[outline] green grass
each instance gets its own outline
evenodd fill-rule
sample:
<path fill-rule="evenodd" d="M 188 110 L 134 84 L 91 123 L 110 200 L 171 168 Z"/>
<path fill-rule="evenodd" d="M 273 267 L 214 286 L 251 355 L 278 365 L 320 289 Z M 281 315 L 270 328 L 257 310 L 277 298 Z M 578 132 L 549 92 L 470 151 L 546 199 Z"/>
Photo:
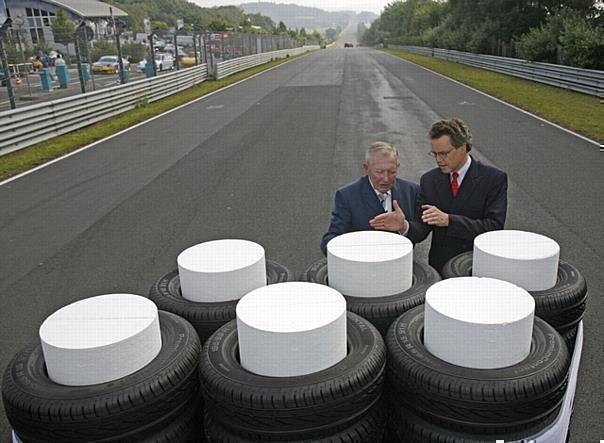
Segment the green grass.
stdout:
<path fill-rule="evenodd" d="M 93 142 L 104 138 L 164 112 L 198 98 L 260 72 L 300 56 L 296 56 L 273 61 L 232 75 L 224 79 L 215 81 L 207 81 L 174 95 L 152 103 L 144 102 L 138 103 L 135 108 L 120 115 L 67 134 L 62 135 L 0 157 L 0 181 L 57 158 Z"/>
<path fill-rule="evenodd" d="M 392 49 L 384 49 L 387 53 L 422 66 L 468 85 L 544 118 L 561 126 L 586 136 L 600 143 L 604 143 L 604 103 L 597 97 L 558 88 L 493 72 L 435 58 Z"/>

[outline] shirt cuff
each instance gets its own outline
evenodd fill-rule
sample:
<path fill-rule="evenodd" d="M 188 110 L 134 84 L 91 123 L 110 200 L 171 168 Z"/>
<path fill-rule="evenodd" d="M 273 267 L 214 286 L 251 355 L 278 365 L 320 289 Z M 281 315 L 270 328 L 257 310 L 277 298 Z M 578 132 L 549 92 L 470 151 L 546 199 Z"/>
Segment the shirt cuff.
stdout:
<path fill-rule="evenodd" d="M 410 225 L 407 221 L 406 223 L 406 227 L 402 230 L 398 231 L 399 234 L 403 236 L 406 236 L 409 231 L 410 227 Z"/>

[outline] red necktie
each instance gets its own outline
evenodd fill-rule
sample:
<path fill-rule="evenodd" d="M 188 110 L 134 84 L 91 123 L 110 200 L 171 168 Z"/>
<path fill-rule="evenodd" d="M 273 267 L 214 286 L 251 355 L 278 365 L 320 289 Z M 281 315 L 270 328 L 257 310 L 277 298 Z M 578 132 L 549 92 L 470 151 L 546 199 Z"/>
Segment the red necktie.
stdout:
<path fill-rule="evenodd" d="M 453 172 L 452 175 L 452 179 L 450 184 L 453 197 L 456 197 L 457 195 L 459 190 L 458 177 L 459 176 L 458 172 Z"/>

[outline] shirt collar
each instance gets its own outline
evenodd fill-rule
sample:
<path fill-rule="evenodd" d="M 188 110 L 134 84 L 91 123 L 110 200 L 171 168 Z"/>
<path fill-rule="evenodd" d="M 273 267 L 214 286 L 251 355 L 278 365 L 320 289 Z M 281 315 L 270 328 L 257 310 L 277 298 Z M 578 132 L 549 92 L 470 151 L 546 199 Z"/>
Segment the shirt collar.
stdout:
<path fill-rule="evenodd" d="M 464 165 L 458 172 L 458 181 L 460 184 L 463 180 L 471 164 L 471 157 L 469 154 L 467 160 Z M 451 178 L 451 173 L 450 176 Z"/>
<path fill-rule="evenodd" d="M 367 176 L 368 179 L 372 188 L 376 194 L 378 196 L 384 194 L 382 193 L 376 189 L 369 176 Z M 391 189 L 390 189 L 385 193 L 384 193 L 385 195 L 390 196 L 391 196 Z"/>

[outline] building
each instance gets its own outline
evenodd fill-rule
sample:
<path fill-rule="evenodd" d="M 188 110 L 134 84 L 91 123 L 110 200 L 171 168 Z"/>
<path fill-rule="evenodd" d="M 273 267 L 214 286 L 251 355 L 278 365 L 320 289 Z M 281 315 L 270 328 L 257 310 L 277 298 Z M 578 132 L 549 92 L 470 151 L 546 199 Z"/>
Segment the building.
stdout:
<path fill-rule="evenodd" d="M 55 43 L 51 26 L 59 8 L 63 9 L 66 17 L 77 25 L 83 21 L 93 29 L 95 38 L 102 38 L 112 34 L 111 17 L 124 17 L 129 14 L 114 6 L 95 0 L 6 0 L 7 14 L 13 22 L 12 28 L 20 33 L 28 45 L 43 43 L 52 48 L 63 49 L 62 45 Z"/>

